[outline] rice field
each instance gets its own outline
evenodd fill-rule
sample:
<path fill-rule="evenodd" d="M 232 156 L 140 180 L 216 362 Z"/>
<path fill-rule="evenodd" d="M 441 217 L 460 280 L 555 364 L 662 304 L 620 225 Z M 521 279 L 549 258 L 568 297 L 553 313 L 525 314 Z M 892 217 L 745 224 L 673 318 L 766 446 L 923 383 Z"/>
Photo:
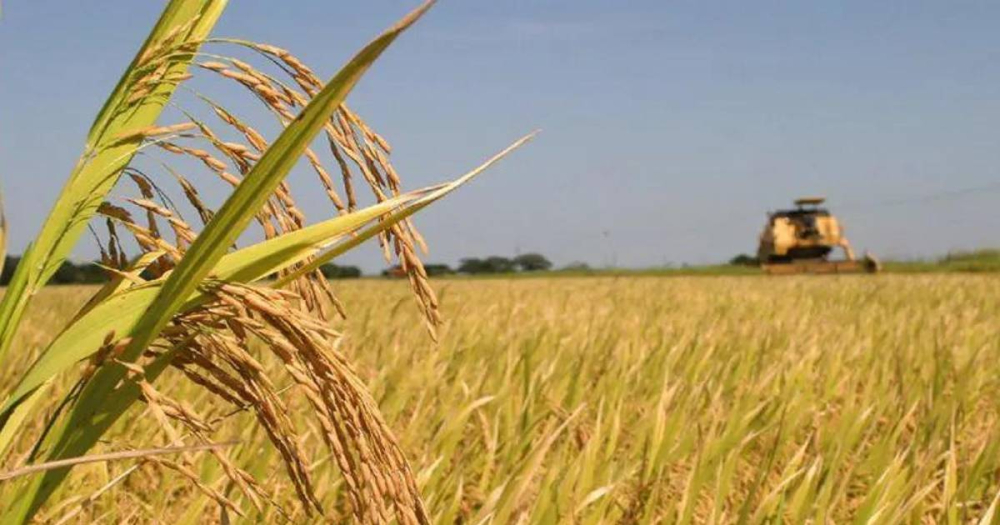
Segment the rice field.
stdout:
<path fill-rule="evenodd" d="M 887 275 L 874 276 L 790 277 L 551 278 L 435 281 L 445 321 L 437 344 L 428 335 L 408 285 L 400 281 L 370 280 L 333 283 L 350 316 L 335 327 L 345 334 L 339 349 L 368 387 L 411 464 L 431 520 L 436 523 L 995 523 L 1000 512 L 1000 373 L 1000 279 L 992 275 Z M 307 522 L 322 519 L 302 505 L 278 451 L 252 413 L 212 399 L 213 394 L 170 369 L 156 384 L 164 394 L 199 410 L 217 443 L 236 442 L 222 450 L 78 465 L 36 517 L 47 523 L 156 523 Z M 351 520 L 351 504 L 340 471 L 314 422 L 298 385 L 289 381 L 275 385 L 297 426 L 317 497 L 332 522 Z M 4 392 L 93 292 L 94 288 L 46 287 L 30 307 L 0 380 Z M 171 443 L 184 426 L 158 421 L 149 404 L 136 404 L 90 453 L 121 451 Z M 272 500 L 259 511 L 224 471 L 216 454 L 252 475 Z M 28 423 L 0 472 L 19 467 L 42 431 L 43 417 Z M 0 483 L 0 498 L 9 498 L 27 477 Z M 63 398 L 72 384 L 67 376 L 50 391 L 53 400 Z M 280 367 L 273 355 L 259 352 L 265 367 Z M 233 502 L 243 518 L 218 498 Z"/>

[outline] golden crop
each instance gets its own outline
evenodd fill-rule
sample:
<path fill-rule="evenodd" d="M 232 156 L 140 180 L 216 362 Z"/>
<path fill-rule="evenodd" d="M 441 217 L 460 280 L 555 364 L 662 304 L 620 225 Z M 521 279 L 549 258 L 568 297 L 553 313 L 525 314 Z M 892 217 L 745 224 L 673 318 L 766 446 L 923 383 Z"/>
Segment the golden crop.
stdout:
<path fill-rule="evenodd" d="M 996 522 L 999 518 L 997 283 L 995 276 L 886 276 L 770 279 L 755 277 L 443 280 L 435 293 L 421 259 L 427 247 L 409 217 L 458 188 L 534 137 L 532 133 L 452 182 L 406 192 L 389 158 L 390 145 L 345 104 L 346 97 L 379 56 L 435 3 L 427 0 L 363 47 L 332 77 L 319 76 L 288 50 L 268 44 L 210 36 L 227 0 L 171 0 L 94 120 L 82 154 L 38 233 L 22 255 L 0 304 L 0 523 L 292 523 L 320 521 L 371 523 L 809 523 Z M 389 265 L 397 262 L 408 286 L 388 280 L 330 284 L 318 269 L 369 239 L 377 239 Z M 88 228 L 110 280 L 98 288 L 46 288 Z M 258 101 L 281 130 L 268 138 L 227 108 L 230 96 L 211 98 L 188 83 L 197 73 L 215 77 Z M 332 209 L 318 221 L 307 220 L 286 177 L 303 156 Z M 198 191 L 210 179 L 229 190 L 221 203 Z"/>
<path fill-rule="evenodd" d="M 998 429 L 1000 278 L 966 275 L 828 277 L 539 278 L 507 280 L 448 280 L 436 282 L 445 322 L 437 345 L 427 336 L 407 285 L 390 281 L 337 282 L 336 289 L 350 314 L 341 348 L 371 392 L 411 463 L 432 522 L 478 523 L 492 515 L 494 523 L 629 523 L 809 521 L 816 523 L 989 522 L 1000 492 L 1000 433 Z M 192 451 L 188 456 L 115 461 L 76 467 L 43 517 L 50 519 L 191 523 L 220 520 L 223 512 L 211 493 L 229 498 L 253 518 L 255 510 L 208 453 Z M 274 445 L 252 415 L 211 399 L 213 395 L 170 370 L 157 384 L 165 395 L 211 410 L 201 416 L 219 427 L 214 439 L 240 442 L 226 451 L 235 465 L 253 474 L 278 505 L 264 507 L 263 522 L 307 519 Z M 275 384 L 299 429 L 318 497 L 333 519 L 350 515 L 344 480 L 310 419 L 299 387 Z M 94 289 L 46 288 L 32 307 L 14 345 L 25 359 L 4 371 L 0 387 L 7 389 L 20 371 Z M 147 405 L 133 407 L 93 452 L 170 441 Z M 41 430 L 36 422 L 18 442 L 14 460 L 23 457 Z M 178 467 L 185 461 L 200 480 L 201 490 Z M 57 385 L 59 398 L 71 384 Z M 11 491 L 0 483 L 0 499 Z M 270 356 L 264 366 L 279 366 Z"/>

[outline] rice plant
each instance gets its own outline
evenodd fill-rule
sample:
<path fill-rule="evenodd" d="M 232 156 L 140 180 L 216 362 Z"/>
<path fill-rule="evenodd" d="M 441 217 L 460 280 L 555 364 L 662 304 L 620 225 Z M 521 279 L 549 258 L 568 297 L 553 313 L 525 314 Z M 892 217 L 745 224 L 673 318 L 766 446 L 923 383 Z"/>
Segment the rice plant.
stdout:
<path fill-rule="evenodd" d="M 326 83 L 288 50 L 267 44 L 208 36 L 227 3 L 223 0 L 172 0 L 93 124 L 84 151 L 34 243 L 27 250 L 0 305 L 0 363 L 24 370 L 5 393 L 0 413 L 0 453 L 11 470 L 0 507 L 3 524 L 30 521 L 59 490 L 75 464 L 140 456 L 144 463 L 178 473 L 228 515 L 245 516 L 275 508 L 287 518 L 292 512 L 262 485 L 258 475 L 235 461 L 227 445 L 214 441 L 214 433 L 227 416 L 208 416 L 222 403 L 232 415 L 251 412 L 281 460 L 302 513 L 329 517 L 312 472 L 317 452 L 301 447 L 306 435 L 318 434 L 343 483 L 345 501 L 337 508 L 360 522 L 428 523 L 429 519 L 409 463 L 366 387 L 339 348 L 342 334 L 329 323 L 345 309 L 317 267 L 374 237 L 389 260 L 395 258 L 407 274 L 426 327 L 433 337 L 442 319 L 418 252 L 427 250 L 409 216 L 463 184 L 531 137 L 523 138 L 475 170 L 452 182 L 407 193 L 389 159 L 390 145 L 344 103 L 346 96 L 382 52 L 433 5 L 428 1 L 373 40 Z M 13 345 L 32 301 L 88 228 L 99 245 L 102 265 L 113 278 L 84 304 L 36 357 Z M 213 98 L 196 89 L 195 75 L 214 76 L 256 100 L 281 129 L 272 141 L 248 118 L 226 108 L 226 98 Z M 285 177 L 304 156 L 336 217 L 309 225 Z M 115 452 L 87 456 L 122 419 L 138 401 L 161 432 L 149 441 L 114 442 Z M 170 370 L 210 395 L 196 403 L 164 393 L 157 379 Z M 219 490 L 193 469 L 195 451 L 211 455 L 232 490 Z M 230 187 L 227 198 L 216 208 L 202 195 L 208 179 Z M 287 390 L 308 400 L 303 421 L 286 403 Z M 52 403 L 52 386 L 69 378 L 73 385 Z M 375 204 L 362 206 L 365 187 Z M 252 223 L 257 225 L 257 237 L 243 233 Z M 268 358 L 281 366 L 265 368 Z"/>
<path fill-rule="evenodd" d="M 669 277 L 450 280 L 435 282 L 445 323 L 435 344 L 427 338 L 405 282 L 366 280 L 340 284 L 337 292 L 352 314 L 332 326 L 345 335 L 338 348 L 367 388 L 410 463 L 430 521 L 437 523 L 519 522 L 524 523 L 995 523 L 1000 499 L 1000 385 L 993 366 L 1000 354 L 996 332 L 1000 281 L 989 275 L 892 275 L 823 278 Z M 63 495 L 37 515 L 53 523 L 68 517 L 80 521 L 200 523 L 240 517 L 214 497 L 225 496 L 258 522 L 309 521 L 279 454 L 253 412 L 205 402 L 215 396 L 172 366 L 154 386 L 166 398 L 191 402 L 216 429 L 214 444 L 225 445 L 233 466 L 251 473 L 275 502 L 258 513 L 210 452 L 192 453 L 185 471 L 173 455 L 79 466 L 65 482 Z M 349 491 L 314 422 L 315 431 L 303 432 L 299 448 L 315 455 L 308 467 L 316 494 L 331 520 L 350 520 Z M 18 345 L 34 353 L 44 347 L 46 327 L 70 319 L 95 288 L 57 287 L 43 289 L 18 338 Z M 100 453 L 121 452 L 120 444 L 168 444 L 148 405 L 138 405 L 136 424 L 114 426 L 106 434 Z M 274 385 L 294 425 L 311 426 L 311 399 L 287 389 L 291 381 Z M 286 366 L 274 352 L 254 354 L 270 377 Z M 20 370 L 0 373 L 0 386 L 18 380 Z M 52 393 L 71 390 L 71 377 L 53 383 Z M 0 500 L 8 501 L 14 488 L 1 482 Z M 191 486 L 190 472 L 210 491 Z M 29 423 L 29 434 L 38 435 L 40 423 Z"/>

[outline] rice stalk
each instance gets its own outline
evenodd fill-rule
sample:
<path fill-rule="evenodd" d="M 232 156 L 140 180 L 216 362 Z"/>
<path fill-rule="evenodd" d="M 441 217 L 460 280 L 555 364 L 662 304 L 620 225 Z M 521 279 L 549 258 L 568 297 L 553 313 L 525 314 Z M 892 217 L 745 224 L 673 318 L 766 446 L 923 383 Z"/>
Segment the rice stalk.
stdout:
<path fill-rule="evenodd" d="M 214 443 L 195 445 L 156 448 L 95 454 L 64 460 L 35 464 L 0 473 L 0 481 L 5 481 L 19 477 L 30 475 L 56 468 L 89 463 L 135 459 L 143 459 L 160 455 L 205 451 L 232 446 L 237 442 L 230 442 L 226 443 Z"/>

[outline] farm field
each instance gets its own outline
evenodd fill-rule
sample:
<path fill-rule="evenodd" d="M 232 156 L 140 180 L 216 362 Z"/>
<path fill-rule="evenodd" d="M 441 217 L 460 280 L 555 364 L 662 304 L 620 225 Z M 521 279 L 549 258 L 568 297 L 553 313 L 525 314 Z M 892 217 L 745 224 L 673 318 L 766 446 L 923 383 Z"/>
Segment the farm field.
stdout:
<path fill-rule="evenodd" d="M 923 274 L 776 278 L 745 276 L 436 280 L 446 324 L 436 345 L 426 333 L 409 289 L 403 282 L 376 280 L 334 282 L 334 286 L 351 317 L 339 326 L 346 335 L 340 350 L 369 387 L 413 467 L 432 520 L 437 523 L 800 523 L 988 523 L 1000 513 L 1000 336 L 1000 278 L 994 275 Z M 209 452 L 190 452 L 171 458 L 205 481 L 201 488 L 164 462 L 124 460 L 78 466 L 39 516 L 44 522 L 193 524 L 241 520 L 211 496 L 227 497 L 254 522 L 309 521 L 274 447 L 252 415 L 206 399 L 212 395 L 173 370 L 156 383 L 163 393 L 197 407 L 207 421 L 215 421 L 214 441 L 239 441 L 222 453 L 254 476 L 275 502 L 258 515 Z M 77 287 L 47 287 L 32 305 L 0 384 L 6 390 L 94 289 Z M 298 389 L 277 384 L 301 433 L 317 495 L 333 522 L 349 517 L 349 504 L 341 477 Z M 167 444 L 171 439 L 144 404 L 119 421 L 93 453 Z M 42 430 L 40 417 L 19 440 L 3 471 L 17 467 Z M 22 481 L 0 482 L 0 498 L 9 497 Z M 53 400 L 61 399 L 71 385 L 67 380 L 51 391 Z M 273 357 L 260 357 L 267 367 L 278 367 Z"/>

